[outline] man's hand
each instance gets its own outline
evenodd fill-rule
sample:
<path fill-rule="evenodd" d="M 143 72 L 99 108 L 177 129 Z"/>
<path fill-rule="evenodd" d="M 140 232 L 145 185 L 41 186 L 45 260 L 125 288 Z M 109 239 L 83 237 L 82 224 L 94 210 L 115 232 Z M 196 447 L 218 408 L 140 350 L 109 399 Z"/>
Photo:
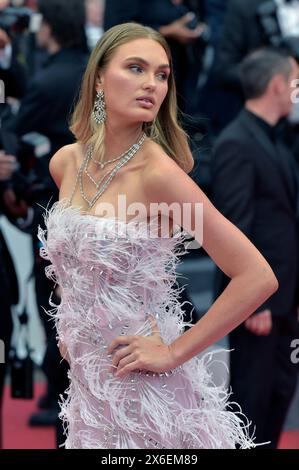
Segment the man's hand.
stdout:
<path fill-rule="evenodd" d="M 270 332 L 272 328 L 272 318 L 271 311 L 269 310 L 265 310 L 263 311 L 255 314 L 248 318 L 245 322 L 245 328 L 251 332 L 252 333 L 258 336 L 267 336 Z"/>
<path fill-rule="evenodd" d="M 3 201 L 6 208 L 9 213 L 15 218 L 26 218 L 27 216 L 28 211 L 28 207 L 27 203 L 23 200 L 17 200 L 16 196 L 13 190 L 11 189 L 6 189 L 3 193 Z"/>
<path fill-rule="evenodd" d="M 17 161 L 15 157 L 14 156 L 5 154 L 5 152 L 1 151 L 0 152 L 0 181 L 2 181 L 9 180 L 14 171 L 16 170 L 17 166 Z"/>
<path fill-rule="evenodd" d="M 176 40 L 182 44 L 188 44 L 193 42 L 199 38 L 205 29 L 206 25 L 202 23 L 198 25 L 195 29 L 191 29 L 186 26 L 193 19 L 194 15 L 191 13 L 187 13 L 187 14 L 170 24 L 165 26 L 162 26 L 159 30 L 161 34 L 167 38 L 171 38 Z"/>

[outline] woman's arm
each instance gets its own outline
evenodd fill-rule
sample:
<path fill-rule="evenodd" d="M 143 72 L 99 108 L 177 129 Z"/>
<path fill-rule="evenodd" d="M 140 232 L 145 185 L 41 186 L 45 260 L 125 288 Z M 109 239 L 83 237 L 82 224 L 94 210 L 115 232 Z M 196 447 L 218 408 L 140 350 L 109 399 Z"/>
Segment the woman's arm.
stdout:
<path fill-rule="evenodd" d="M 113 359 L 113 364 L 118 367 L 118 377 L 133 370 L 144 369 L 159 372 L 165 371 L 178 366 L 191 358 L 227 334 L 241 323 L 251 314 L 270 296 L 278 289 L 278 282 L 269 265 L 261 254 L 245 236 L 242 232 L 221 215 L 195 183 L 177 165 L 165 155 L 163 159 L 148 173 L 146 186 L 151 202 L 162 202 L 169 206 L 174 203 L 178 203 L 182 208 L 184 204 L 190 204 L 191 213 L 190 222 L 187 217 L 177 221 L 174 216 L 174 222 L 182 225 L 185 230 L 192 233 L 195 226 L 196 204 L 203 204 L 203 239 L 202 246 L 222 271 L 231 278 L 229 285 L 214 303 L 203 318 L 199 319 L 198 323 L 168 346 L 160 343 L 155 344 L 147 338 L 134 336 L 128 337 L 116 338 L 109 348 L 110 353 L 120 344 L 127 346 L 116 353 Z"/>

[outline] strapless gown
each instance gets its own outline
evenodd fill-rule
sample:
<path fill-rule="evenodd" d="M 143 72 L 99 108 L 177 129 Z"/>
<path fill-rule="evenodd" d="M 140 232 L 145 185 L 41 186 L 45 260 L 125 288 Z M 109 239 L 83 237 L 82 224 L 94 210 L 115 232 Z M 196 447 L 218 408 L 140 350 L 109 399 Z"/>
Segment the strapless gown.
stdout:
<path fill-rule="evenodd" d="M 62 292 L 61 303 L 57 306 L 50 302 L 49 314 L 55 321 L 59 338 L 66 345 L 70 361 L 69 379 L 70 384 L 65 397 L 61 397 L 60 417 L 63 421 L 66 435 L 65 448 L 133 449 L 138 448 L 163 449 L 244 448 L 254 447 L 254 443 L 247 431 L 248 424 L 241 413 L 233 413 L 230 409 L 229 394 L 225 387 L 213 385 L 208 365 L 212 354 L 193 358 L 178 368 L 166 373 L 155 373 L 144 371 L 136 371 L 123 378 L 115 378 L 111 366 L 111 359 L 107 354 L 107 347 L 117 335 L 151 335 L 150 315 L 155 317 L 164 342 L 169 344 L 182 334 L 185 326 L 182 309 L 178 300 L 179 290 L 174 288 L 179 254 L 188 235 L 180 230 L 172 237 L 157 237 L 149 230 L 150 224 L 144 221 L 137 225 L 132 221 L 126 223 L 113 218 L 103 218 L 82 214 L 79 208 L 68 205 L 66 199 L 56 203 L 45 214 L 46 231 L 39 227 L 38 236 L 42 243 L 41 255 L 52 262 L 46 269 L 46 275 L 60 286 Z"/>

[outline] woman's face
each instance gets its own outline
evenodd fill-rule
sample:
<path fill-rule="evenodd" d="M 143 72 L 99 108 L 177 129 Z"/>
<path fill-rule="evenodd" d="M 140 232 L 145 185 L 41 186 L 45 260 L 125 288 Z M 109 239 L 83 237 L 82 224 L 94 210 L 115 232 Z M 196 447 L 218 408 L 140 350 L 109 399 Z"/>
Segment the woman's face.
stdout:
<path fill-rule="evenodd" d="M 103 89 L 105 96 L 106 108 L 108 120 L 116 117 L 124 119 L 126 123 L 135 123 L 150 122 L 154 120 L 164 99 L 167 94 L 168 88 L 168 79 L 170 72 L 169 60 L 163 47 L 157 41 L 150 39 L 137 39 L 129 42 L 118 47 L 108 65 L 100 74 L 101 83 L 97 82 L 96 91 Z"/>

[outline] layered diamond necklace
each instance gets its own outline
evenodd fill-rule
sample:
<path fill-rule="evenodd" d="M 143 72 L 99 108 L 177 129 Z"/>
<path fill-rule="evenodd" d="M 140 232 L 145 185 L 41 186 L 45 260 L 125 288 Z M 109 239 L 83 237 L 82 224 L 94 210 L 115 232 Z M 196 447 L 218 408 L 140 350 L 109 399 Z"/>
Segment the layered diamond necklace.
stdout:
<path fill-rule="evenodd" d="M 82 198 L 88 205 L 89 209 L 91 209 L 109 185 L 114 177 L 120 169 L 122 167 L 129 162 L 141 147 L 145 140 L 147 134 L 143 133 L 137 143 L 135 143 L 126 151 L 119 156 L 110 160 L 103 162 L 98 161 L 93 158 L 93 146 L 89 144 L 86 155 L 82 163 L 82 164 L 77 173 L 74 189 L 69 199 L 71 204 L 78 182 L 79 182 L 80 193 Z M 118 162 L 112 169 L 106 172 L 97 182 L 88 170 L 88 164 L 92 161 L 102 169 L 110 163 Z M 84 175 L 85 174 L 97 189 L 94 195 L 90 200 L 84 189 Z"/>

